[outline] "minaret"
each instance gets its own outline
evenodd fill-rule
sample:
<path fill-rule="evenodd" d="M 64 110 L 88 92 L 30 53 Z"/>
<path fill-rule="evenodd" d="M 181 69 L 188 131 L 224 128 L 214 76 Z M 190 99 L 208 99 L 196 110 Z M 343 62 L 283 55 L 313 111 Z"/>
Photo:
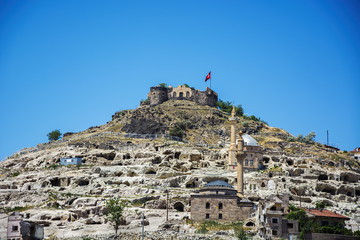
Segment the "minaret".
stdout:
<path fill-rule="evenodd" d="M 228 168 L 229 170 L 235 167 L 236 157 L 236 150 L 237 152 L 236 145 L 236 129 L 235 125 L 237 121 L 235 108 L 233 104 L 233 110 L 232 108 L 231 116 L 229 119 L 231 123 L 231 140 L 229 150 Z"/>
<path fill-rule="evenodd" d="M 237 194 L 240 198 L 244 198 L 243 191 L 243 162 L 246 157 L 246 153 L 244 151 L 244 142 L 242 136 L 243 134 L 240 130 L 239 134 L 238 145 L 237 154 L 236 152 L 237 168 Z"/>

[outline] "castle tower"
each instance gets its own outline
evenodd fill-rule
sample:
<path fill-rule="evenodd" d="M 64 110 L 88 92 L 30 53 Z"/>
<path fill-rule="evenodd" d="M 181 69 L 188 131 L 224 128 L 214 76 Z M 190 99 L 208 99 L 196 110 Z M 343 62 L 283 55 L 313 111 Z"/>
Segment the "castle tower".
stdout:
<path fill-rule="evenodd" d="M 168 100 L 168 88 L 166 87 L 162 87 L 159 86 L 155 87 L 151 87 L 150 89 L 150 93 L 148 94 L 148 98 L 150 101 L 150 105 L 153 106 L 158 105 Z"/>
<path fill-rule="evenodd" d="M 231 140 L 229 150 L 228 165 L 228 169 L 235 169 L 236 157 L 236 150 L 237 152 L 236 145 L 236 129 L 235 125 L 237 121 L 237 119 L 235 115 L 236 113 L 234 105 L 233 104 L 233 109 L 231 113 L 231 117 L 229 119 L 231 123 Z"/>
<path fill-rule="evenodd" d="M 243 191 L 243 162 L 246 157 L 246 153 L 244 151 L 244 141 L 242 137 L 243 134 L 240 130 L 239 134 L 238 147 L 236 154 L 237 166 L 237 194 L 240 198 L 244 198 Z"/>

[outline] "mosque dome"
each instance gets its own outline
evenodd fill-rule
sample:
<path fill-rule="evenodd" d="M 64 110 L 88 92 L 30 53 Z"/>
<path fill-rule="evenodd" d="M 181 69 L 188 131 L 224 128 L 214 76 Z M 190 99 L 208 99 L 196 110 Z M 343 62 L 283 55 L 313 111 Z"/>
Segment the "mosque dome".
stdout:
<path fill-rule="evenodd" d="M 215 180 L 217 181 L 213 181 L 206 184 L 205 187 L 222 187 L 233 188 L 233 186 L 226 182 L 221 180 Z"/>
<path fill-rule="evenodd" d="M 259 146 L 259 143 L 252 137 L 248 134 L 244 134 L 243 136 L 242 134 L 242 137 L 244 141 L 244 145 L 247 146 Z"/>

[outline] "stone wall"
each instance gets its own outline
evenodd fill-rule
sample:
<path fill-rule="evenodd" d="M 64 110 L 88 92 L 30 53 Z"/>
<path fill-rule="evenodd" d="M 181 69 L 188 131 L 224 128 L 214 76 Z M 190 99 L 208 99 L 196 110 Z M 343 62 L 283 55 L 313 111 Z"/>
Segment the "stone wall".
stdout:
<path fill-rule="evenodd" d="M 317 233 L 310 233 L 305 235 L 305 240 L 309 240 L 313 239 L 320 240 L 359 240 L 359 238 L 354 236 L 350 236 L 344 235 L 335 234 Z"/>
<path fill-rule="evenodd" d="M 158 105 L 169 100 L 169 99 L 174 100 L 185 100 L 194 101 L 200 105 L 216 106 L 215 105 L 218 99 L 217 93 L 210 89 L 211 88 L 207 88 L 204 92 L 188 87 L 184 85 L 180 85 L 176 88 L 168 87 L 158 87 L 160 86 L 150 88 L 150 92 L 148 94 L 148 98 L 150 101 L 150 105 L 153 106 Z"/>
<path fill-rule="evenodd" d="M 192 196 L 191 201 L 191 219 L 195 221 L 211 220 L 222 221 L 236 221 L 243 220 L 247 219 L 250 214 L 254 211 L 252 204 L 242 205 L 238 204 L 237 201 L 238 198 L 235 196 L 206 196 L 208 195 L 201 196 Z M 220 203 L 222 203 L 222 209 L 218 208 Z M 210 206 L 207 210 L 206 205 L 208 202 Z M 222 219 L 218 219 L 220 214 L 222 214 Z M 209 214 L 209 218 L 207 220 L 206 215 Z"/>
<path fill-rule="evenodd" d="M 181 85 L 175 88 L 169 88 L 168 91 L 168 97 L 169 99 L 180 100 L 187 100 L 194 101 L 195 99 L 195 94 L 196 92 L 194 88 L 186 87 L 185 85 Z"/>
<path fill-rule="evenodd" d="M 205 88 L 207 89 L 203 92 L 197 90 L 195 98 L 196 104 L 197 102 L 200 106 L 201 105 L 215 106 L 216 102 L 217 102 L 218 98 L 217 94 L 212 90 L 209 88 Z"/>

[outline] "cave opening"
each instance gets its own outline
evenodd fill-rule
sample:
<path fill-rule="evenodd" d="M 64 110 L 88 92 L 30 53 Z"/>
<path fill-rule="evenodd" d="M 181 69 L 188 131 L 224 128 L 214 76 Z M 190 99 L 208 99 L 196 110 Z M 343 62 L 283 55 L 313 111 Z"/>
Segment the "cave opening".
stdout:
<path fill-rule="evenodd" d="M 54 187 L 55 186 L 60 186 L 60 182 L 58 178 L 54 178 L 50 180 L 50 184 Z"/>
<path fill-rule="evenodd" d="M 184 212 L 184 207 L 185 207 L 183 203 L 179 202 L 176 202 L 174 205 L 174 209 L 175 209 L 180 212 Z"/>
<path fill-rule="evenodd" d="M 328 180 L 328 176 L 324 174 L 320 174 L 318 177 L 318 180 L 321 180 L 319 181 L 324 180 Z"/>

